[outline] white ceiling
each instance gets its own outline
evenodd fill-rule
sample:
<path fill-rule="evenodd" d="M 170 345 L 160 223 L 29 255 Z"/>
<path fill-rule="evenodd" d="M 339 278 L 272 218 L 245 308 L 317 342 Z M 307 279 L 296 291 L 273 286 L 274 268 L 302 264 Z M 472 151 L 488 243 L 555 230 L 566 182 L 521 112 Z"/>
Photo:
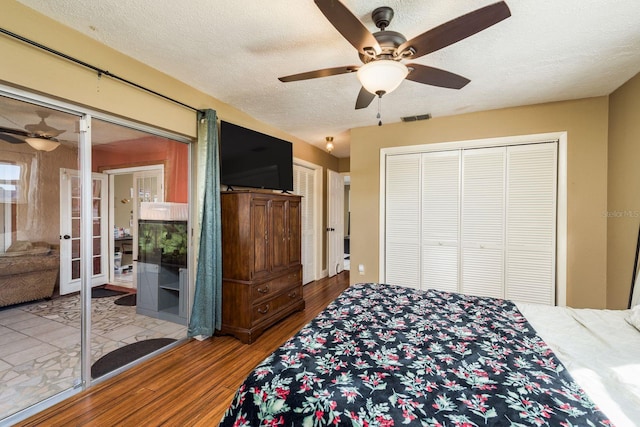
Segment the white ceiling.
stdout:
<path fill-rule="evenodd" d="M 311 0 L 130 0 L 18 0 L 26 5 L 97 40 L 172 76 L 263 121 L 322 148 L 326 136 L 335 136 L 335 156 L 348 158 L 349 128 L 376 125 L 377 101 L 365 109 L 356 111 L 354 105 L 360 86 L 355 75 L 349 74 L 282 84 L 276 77 L 323 68 L 360 64 L 356 50 L 337 32 Z M 471 37 L 413 62 L 438 67 L 469 78 L 472 82 L 460 90 L 444 89 L 406 81 L 395 91 L 382 97 L 382 123 L 398 122 L 401 117 L 429 113 L 434 117 L 513 106 L 605 95 L 610 93 L 640 71 L 640 0 L 506 0 L 511 12 L 511 17 Z M 491 0 L 343 0 L 344 4 L 372 31 L 377 31 L 370 17 L 371 10 L 384 5 L 394 8 L 395 17 L 387 29 L 400 32 L 410 39 L 433 27 L 496 1 Z M 108 69 L 115 74 L 127 78 L 127 71 Z"/>

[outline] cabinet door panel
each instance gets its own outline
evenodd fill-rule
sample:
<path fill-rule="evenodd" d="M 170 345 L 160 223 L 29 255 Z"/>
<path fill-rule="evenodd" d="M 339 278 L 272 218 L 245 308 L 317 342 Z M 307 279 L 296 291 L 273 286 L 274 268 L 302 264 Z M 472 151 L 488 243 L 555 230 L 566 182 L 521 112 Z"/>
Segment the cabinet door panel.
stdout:
<path fill-rule="evenodd" d="M 301 204 L 297 201 L 288 201 L 288 208 L 288 262 L 289 266 L 301 263 Z"/>
<path fill-rule="evenodd" d="M 268 221 L 268 201 L 263 199 L 253 199 L 252 204 L 251 213 L 252 217 L 251 222 L 251 233 L 253 244 L 254 257 L 253 255 L 254 266 L 253 271 L 254 277 L 263 274 L 267 274 L 269 270 L 268 248 L 269 244 Z"/>
<path fill-rule="evenodd" d="M 270 211 L 270 233 L 271 255 L 271 268 L 273 272 L 288 267 L 288 247 L 287 233 L 286 200 L 272 200 Z"/>

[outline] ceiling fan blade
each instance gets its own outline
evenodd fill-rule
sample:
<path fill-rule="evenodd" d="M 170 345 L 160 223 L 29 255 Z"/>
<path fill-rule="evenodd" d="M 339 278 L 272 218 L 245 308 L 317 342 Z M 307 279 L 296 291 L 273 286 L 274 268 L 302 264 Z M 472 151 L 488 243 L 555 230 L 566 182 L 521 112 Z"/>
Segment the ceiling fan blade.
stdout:
<path fill-rule="evenodd" d="M 445 88 L 460 89 L 468 84 L 470 80 L 462 76 L 440 69 L 419 64 L 406 64 L 410 71 L 406 78 L 407 80 L 411 80 L 416 82 Z"/>
<path fill-rule="evenodd" d="M 371 93 L 362 87 L 358 95 L 355 107 L 355 109 L 362 109 L 368 107 L 373 100 L 376 96 L 376 95 Z"/>
<path fill-rule="evenodd" d="M 441 49 L 477 33 L 511 16 L 510 10 L 505 2 L 503 1 L 484 7 L 447 22 L 401 44 L 396 51 L 400 53 L 411 47 L 416 52 L 406 57 L 414 59 Z"/>
<path fill-rule="evenodd" d="M 339 31 L 341 35 L 361 53 L 365 54 L 367 50 L 372 50 L 377 54 L 381 53 L 381 48 L 377 40 L 358 18 L 338 0 L 315 0 L 316 5 L 335 28 Z"/>
<path fill-rule="evenodd" d="M 45 137 L 56 137 L 61 134 L 65 132 L 65 130 L 59 130 L 46 124 L 44 117 L 38 124 L 30 124 L 25 126 L 25 129 L 32 134 Z"/>
<path fill-rule="evenodd" d="M 288 82 L 311 79 L 330 76 L 349 73 L 357 71 L 359 67 L 357 66 L 343 66 L 341 67 L 329 68 L 312 71 L 281 77 L 277 78 L 282 82 Z"/>
<path fill-rule="evenodd" d="M 24 143 L 25 141 L 19 138 L 13 136 L 9 134 L 0 132 L 0 139 L 12 144 L 17 144 Z"/>
<path fill-rule="evenodd" d="M 30 136 L 30 133 L 24 130 L 20 129 L 14 129 L 10 128 L 0 127 L 0 133 L 11 134 L 23 136 Z"/>

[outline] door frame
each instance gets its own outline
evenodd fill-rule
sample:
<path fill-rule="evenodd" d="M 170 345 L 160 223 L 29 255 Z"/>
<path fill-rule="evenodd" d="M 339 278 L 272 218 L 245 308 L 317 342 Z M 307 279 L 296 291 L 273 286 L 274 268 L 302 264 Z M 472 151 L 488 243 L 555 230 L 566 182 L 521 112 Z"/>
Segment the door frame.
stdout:
<path fill-rule="evenodd" d="M 109 199 L 109 215 L 108 230 L 114 230 L 115 224 L 115 211 L 114 200 L 115 194 L 114 177 L 117 175 L 132 174 L 132 187 L 134 190 L 131 199 L 133 214 L 133 223 L 131 230 L 133 249 L 132 259 L 133 265 L 134 288 L 136 288 L 136 266 L 135 261 L 137 258 L 137 240 L 138 236 L 137 229 L 137 222 L 139 215 L 137 207 L 137 195 L 135 189 L 135 172 L 157 171 L 159 170 L 162 176 L 161 183 L 163 191 L 163 202 L 165 185 L 164 181 L 165 167 L 164 163 L 154 164 L 101 170 L 102 173 L 108 175 Z M 115 237 L 113 233 L 109 233 L 109 280 L 113 281 L 115 277 L 115 273 L 113 268 L 115 260 L 114 257 L 115 253 Z"/>

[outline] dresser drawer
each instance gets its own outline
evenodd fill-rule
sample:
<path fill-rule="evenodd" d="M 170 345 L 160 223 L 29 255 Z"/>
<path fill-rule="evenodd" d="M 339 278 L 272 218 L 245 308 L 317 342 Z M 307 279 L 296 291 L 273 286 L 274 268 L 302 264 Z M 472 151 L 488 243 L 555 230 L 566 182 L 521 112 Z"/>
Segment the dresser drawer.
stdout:
<path fill-rule="evenodd" d="M 286 274 L 269 281 L 258 284 L 252 285 L 252 301 L 255 303 L 272 297 L 286 289 L 298 284 L 301 283 L 301 271 L 299 268 L 293 271 L 290 271 Z"/>
<path fill-rule="evenodd" d="M 259 303 L 254 304 L 252 308 L 252 326 L 257 324 L 273 316 L 277 316 L 278 312 L 293 303 L 302 299 L 302 286 L 298 285 L 272 298 Z"/>

